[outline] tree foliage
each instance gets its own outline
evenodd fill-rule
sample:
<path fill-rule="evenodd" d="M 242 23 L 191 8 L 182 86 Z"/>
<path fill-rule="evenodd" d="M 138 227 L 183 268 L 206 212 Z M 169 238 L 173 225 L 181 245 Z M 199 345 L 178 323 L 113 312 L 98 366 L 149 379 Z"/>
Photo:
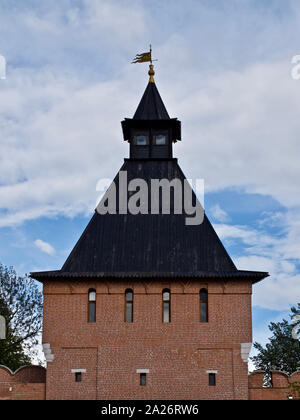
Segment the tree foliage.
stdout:
<path fill-rule="evenodd" d="M 0 314 L 6 319 L 6 340 L 0 340 L 0 364 L 7 366 L 13 371 L 24 365 L 32 363 L 29 354 L 33 357 L 36 353 L 35 346 L 37 344 L 42 325 L 42 294 L 35 281 L 27 276 L 20 278 L 12 267 L 8 268 L 0 264 Z"/>
<path fill-rule="evenodd" d="M 300 327 L 295 321 L 300 315 L 300 302 L 297 306 L 291 308 L 290 322 L 284 319 L 280 322 L 276 323 L 272 322 L 269 326 L 269 330 L 273 333 L 265 347 L 255 341 L 254 348 L 258 350 L 258 354 L 250 359 L 255 363 L 256 369 L 263 370 L 267 373 L 269 373 L 273 370 L 279 370 L 289 375 L 300 369 L 300 341 L 295 334 L 299 333 Z"/>
<path fill-rule="evenodd" d="M 290 391 L 288 396 L 289 400 L 290 398 L 294 400 L 300 400 L 300 383 L 298 382 L 294 382 L 289 385 L 289 389 Z"/>

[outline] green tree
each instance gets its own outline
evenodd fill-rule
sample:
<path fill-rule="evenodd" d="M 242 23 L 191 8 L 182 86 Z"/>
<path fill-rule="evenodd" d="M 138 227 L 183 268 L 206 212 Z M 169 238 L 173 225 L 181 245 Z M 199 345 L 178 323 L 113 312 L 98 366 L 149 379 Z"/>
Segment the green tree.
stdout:
<path fill-rule="evenodd" d="M 299 333 L 300 327 L 299 323 L 300 315 L 300 302 L 297 306 L 291 308 L 290 322 L 284 319 L 280 322 L 276 323 L 272 322 L 269 326 L 269 330 L 273 333 L 265 347 L 255 341 L 254 348 L 258 351 L 257 355 L 252 357 L 251 359 L 254 363 L 256 369 L 263 370 L 268 374 L 273 370 L 279 370 L 289 375 L 300 369 L 300 346 Z"/>
<path fill-rule="evenodd" d="M 37 286 L 36 282 L 27 276 L 20 278 L 12 267 L 8 268 L 0 264 L 0 314 L 6 319 L 6 338 L 0 341 L 0 364 L 7 366 L 13 371 L 24 365 L 31 364 L 31 357 L 28 355 L 34 356 L 37 352 L 34 348 L 38 342 L 38 337 L 41 331 L 42 321 L 42 294 Z"/>
<path fill-rule="evenodd" d="M 298 382 L 294 382 L 289 385 L 289 389 L 290 391 L 288 395 L 289 400 L 290 398 L 296 400 L 300 400 L 300 383 Z"/>

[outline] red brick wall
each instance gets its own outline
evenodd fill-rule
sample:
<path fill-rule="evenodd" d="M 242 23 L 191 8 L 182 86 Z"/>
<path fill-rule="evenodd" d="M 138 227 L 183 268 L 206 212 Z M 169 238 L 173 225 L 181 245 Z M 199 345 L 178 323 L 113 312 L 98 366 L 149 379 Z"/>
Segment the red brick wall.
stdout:
<path fill-rule="evenodd" d="M 242 361 L 240 344 L 251 342 L 251 284 L 243 282 L 204 282 L 191 281 L 186 283 L 176 282 L 168 283 L 156 281 L 150 282 L 88 282 L 52 282 L 44 286 L 44 319 L 43 342 L 50 343 L 55 359 L 48 364 L 45 384 L 46 369 L 37 366 L 23 367 L 13 374 L 6 368 L 0 366 L 0 399 L 184 399 L 218 399 L 287 400 L 290 393 L 289 385 L 293 382 L 300 382 L 300 371 L 288 377 L 280 372 L 273 372 L 273 388 L 263 388 L 263 372 L 255 372 L 248 376 L 247 364 Z M 199 289 L 207 286 L 209 293 L 209 321 L 206 325 L 199 322 Z M 127 288 L 134 289 L 134 322 L 130 324 L 124 322 L 124 293 Z M 88 291 L 91 287 L 97 290 L 97 322 L 93 324 L 87 322 Z M 164 288 L 171 289 L 171 324 L 162 324 L 162 304 L 161 293 Z M 138 369 L 149 369 L 146 387 L 140 387 Z M 208 370 L 217 371 L 215 387 L 208 387 Z M 76 383 L 74 369 L 86 369 L 82 376 L 82 382 Z"/>
<path fill-rule="evenodd" d="M 19 400 L 45 400 L 45 388 L 46 372 L 45 368 L 38 366 L 28 366 L 20 368 L 14 373 L 4 366 L 0 366 L 0 400 L 6 399 Z"/>
<path fill-rule="evenodd" d="M 26 384 L 14 384 L 13 387 L 11 399 L 14 400 L 45 400 L 45 383 L 28 383 Z"/>
<path fill-rule="evenodd" d="M 92 281 L 68 282 L 63 281 L 49 282 L 44 285 L 44 314 L 43 343 L 50 343 L 52 353 L 56 358 L 47 365 L 47 399 L 192 399 L 248 399 L 248 379 L 247 364 L 242 361 L 240 343 L 252 342 L 251 327 L 251 283 L 246 281 L 217 281 L 201 282 L 193 280 L 186 282 L 174 281 L 170 282 L 156 281 Z M 199 292 L 202 287 L 208 287 L 209 297 L 209 322 L 205 324 L 199 322 Z M 127 288 L 134 289 L 134 323 L 124 323 L 124 293 Z M 91 287 L 97 290 L 97 321 L 94 325 L 87 322 L 88 291 Z M 162 324 L 162 291 L 165 287 L 171 289 L 171 324 Z M 140 387 L 138 369 L 149 369 L 146 387 Z M 207 370 L 217 370 L 216 387 L 209 387 Z M 82 375 L 82 383 L 76 383 L 72 369 L 87 369 Z"/>
<path fill-rule="evenodd" d="M 85 347 L 83 348 L 55 348 L 55 362 L 48 363 L 47 372 L 47 380 L 46 384 L 47 388 L 46 397 L 48 399 L 64 399 L 73 400 L 96 399 L 97 375 L 97 349 Z M 70 372 L 73 369 L 86 369 L 87 373 L 82 373 L 82 382 L 75 383 L 75 373 Z M 54 365 L 56 369 L 52 369 Z"/>
<path fill-rule="evenodd" d="M 290 376 L 287 375 L 281 372 L 275 371 L 272 372 L 272 388 L 264 388 L 263 385 L 264 372 L 260 371 L 256 371 L 249 375 L 249 400 L 288 400 L 288 398 L 291 394 L 290 385 L 294 382 L 300 382 L 300 372 L 297 372 Z"/>

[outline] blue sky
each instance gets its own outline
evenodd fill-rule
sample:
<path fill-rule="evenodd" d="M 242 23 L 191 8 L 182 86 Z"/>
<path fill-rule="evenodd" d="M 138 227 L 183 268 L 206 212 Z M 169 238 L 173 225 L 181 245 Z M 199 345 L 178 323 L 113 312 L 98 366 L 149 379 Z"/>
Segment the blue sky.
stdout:
<path fill-rule="evenodd" d="M 98 196 L 96 185 L 100 178 L 113 178 L 128 155 L 128 148 L 122 139 L 120 121 L 125 117 L 132 117 L 147 83 L 147 66 L 129 64 L 136 53 L 145 51 L 151 42 L 155 58 L 156 83 L 171 117 L 178 117 L 182 122 L 182 142 L 175 145 L 174 152 L 187 178 L 205 178 L 205 211 L 239 269 L 270 271 L 271 277 L 254 287 L 253 303 L 254 339 L 264 343 L 268 335 L 267 323 L 287 317 L 290 307 L 300 300 L 299 238 L 300 230 L 299 160 L 300 106 L 300 81 L 291 78 L 292 57 L 300 53 L 300 5 L 298 0 L 185 0 L 112 0 L 8 1 L 2 0 L 0 6 L 0 52 L 7 60 L 6 80 L 0 80 L 0 261 L 7 265 L 13 265 L 20 275 L 30 271 L 60 268 L 86 225 L 95 207 Z"/>

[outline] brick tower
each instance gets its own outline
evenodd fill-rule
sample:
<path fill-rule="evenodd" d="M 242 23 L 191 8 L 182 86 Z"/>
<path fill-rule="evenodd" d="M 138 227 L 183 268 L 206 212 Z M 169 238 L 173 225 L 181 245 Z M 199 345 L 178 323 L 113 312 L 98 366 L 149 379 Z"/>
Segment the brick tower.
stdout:
<path fill-rule="evenodd" d="M 44 307 L 43 345 L 47 361 L 46 398 L 51 399 L 237 399 L 248 399 L 248 357 L 252 340 L 251 297 L 253 284 L 265 278 L 269 273 L 237 270 L 205 214 L 200 224 L 192 223 L 190 213 L 177 211 L 181 201 L 176 198 L 175 188 L 177 184 L 185 185 L 186 178 L 173 155 L 173 144 L 181 139 L 181 123 L 175 118 L 170 118 L 155 84 L 152 72 L 144 94 L 133 118 L 123 120 L 122 127 L 124 140 L 129 142 L 130 152 L 114 181 L 115 205 L 114 211 L 96 211 L 61 270 L 31 273 L 31 277 L 43 283 Z M 143 186 L 151 189 L 153 180 L 170 181 L 169 213 L 164 211 L 164 204 L 160 200 L 152 207 L 152 194 L 142 195 L 140 191 Z M 127 204 L 132 198 L 135 211 L 128 212 Z M 193 192 L 192 205 L 202 207 Z M 110 198 L 106 195 L 102 200 L 102 210 Z M 159 184 L 159 192 L 164 184 Z"/>

